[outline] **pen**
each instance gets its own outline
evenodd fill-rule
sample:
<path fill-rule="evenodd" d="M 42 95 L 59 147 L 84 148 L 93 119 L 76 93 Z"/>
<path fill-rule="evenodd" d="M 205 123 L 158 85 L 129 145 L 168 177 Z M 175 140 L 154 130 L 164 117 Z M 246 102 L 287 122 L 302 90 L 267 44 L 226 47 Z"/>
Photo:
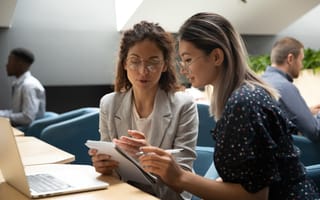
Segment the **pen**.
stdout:
<path fill-rule="evenodd" d="M 167 149 L 165 150 L 167 153 L 174 154 L 184 151 L 183 150 L 183 149 Z M 147 153 L 145 153 L 141 151 L 139 152 L 137 152 L 136 155 L 139 156 L 146 154 Z"/>

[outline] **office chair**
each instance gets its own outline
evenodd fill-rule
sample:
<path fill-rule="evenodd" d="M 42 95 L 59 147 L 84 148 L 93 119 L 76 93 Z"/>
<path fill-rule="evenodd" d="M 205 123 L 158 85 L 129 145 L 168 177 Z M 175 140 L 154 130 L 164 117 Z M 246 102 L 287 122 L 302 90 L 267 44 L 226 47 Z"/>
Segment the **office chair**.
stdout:
<path fill-rule="evenodd" d="M 196 160 L 194 161 L 193 168 L 196 174 L 203 176 L 204 176 L 207 171 L 212 163 L 213 163 L 213 156 L 214 148 L 212 147 L 196 146 L 196 150 L 197 156 Z"/>
<path fill-rule="evenodd" d="M 214 117 L 210 116 L 209 111 L 209 105 L 205 104 L 197 103 L 197 107 L 199 120 L 198 137 L 197 142 L 197 146 L 201 146 L 214 147 L 215 143 L 215 142 L 212 137 L 211 130 L 213 130 L 215 127 L 216 122 L 215 121 Z"/>
<path fill-rule="evenodd" d="M 201 176 L 206 176 L 204 175 L 209 172 L 207 171 L 211 169 L 209 168 L 214 168 L 213 162 L 213 155 L 214 149 L 213 147 L 201 146 L 196 146 L 196 149 L 197 157 L 193 164 L 193 168 L 196 174 L 200 175 Z M 193 194 L 192 200 L 199 200 L 200 198 L 194 195 Z M 210 166 L 212 166 L 213 164 L 213 167 Z"/>
<path fill-rule="evenodd" d="M 313 142 L 307 138 L 303 136 L 296 135 L 292 135 L 294 145 L 299 148 L 300 152 L 300 159 L 305 166 L 308 166 L 316 164 L 320 164 L 320 143 Z"/>
<path fill-rule="evenodd" d="M 95 112 L 99 110 L 99 108 L 95 107 L 84 107 L 82 108 L 81 108 L 65 112 L 52 117 L 41 119 L 34 121 L 25 132 L 25 136 L 33 136 L 39 138 L 40 138 L 40 135 L 43 129 L 50 125 L 57 123 L 74 118 L 91 112 Z"/>
<path fill-rule="evenodd" d="M 53 124 L 47 127 L 41 132 L 40 139 L 48 143 L 72 154 L 75 155 L 75 159 L 74 164 L 92 164 L 90 156 L 88 154 L 88 149 L 85 145 L 86 140 L 100 140 L 99 125 L 99 109 L 68 120 Z"/>
<path fill-rule="evenodd" d="M 314 181 L 318 188 L 319 190 L 320 188 L 320 164 L 314 164 L 316 165 L 311 165 L 306 167 L 307 175 L 310 178 Z"/>
<path fill-rule="evenodd" d="M 58 114 L 54 112 L 48 111 L 46 111 L 43 117 L 35 119 L 29 126 L 20 126 L 16 127 L 16 128 L 25 133 L 27 132 L 30 127 L 31 127 L 32 123 L 34 123 L 39 120 L 44 119 L 46 119 L 57 116 Z"/>

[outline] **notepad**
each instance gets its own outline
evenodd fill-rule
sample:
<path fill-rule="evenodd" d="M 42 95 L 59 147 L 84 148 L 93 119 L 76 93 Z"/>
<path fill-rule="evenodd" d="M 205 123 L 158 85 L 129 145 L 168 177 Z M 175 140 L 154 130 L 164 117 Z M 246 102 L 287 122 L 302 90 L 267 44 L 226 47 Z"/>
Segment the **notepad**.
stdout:
<path fill-rule="evenodd" d="M 122 150 L 112 142 L 87 140 L 85 144 L 88 147 L 92 149 L 96 149 L 98 152 L 98 154 L 106 154 L 111 155 L 111 158 L 116 161 L 119 162 L 119 166 L 116 170 L 122 180 L 127 181 L 132 181 L 148 185 L 154 184 L 155 183 L 157 178 L 151 174 L 143 170 L 139 163 L 133 158 Z"/>

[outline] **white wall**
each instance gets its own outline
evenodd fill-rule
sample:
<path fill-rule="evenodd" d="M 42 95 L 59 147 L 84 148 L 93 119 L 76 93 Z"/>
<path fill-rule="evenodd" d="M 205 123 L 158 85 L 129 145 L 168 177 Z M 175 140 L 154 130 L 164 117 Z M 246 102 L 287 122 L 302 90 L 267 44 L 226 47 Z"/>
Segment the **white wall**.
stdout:
<path fill-rule="evenodd" d="M 284 36 L 291 36 L 295 37 L 299 40 L 304 44 L 306 48 L 319 49 L 320 49 L 320 28 L 319 24 L 320 14 L 320 5 L 319 5 L 313 9 L 309 12 L 279 33 L 279 37 Z"/>
<path fill-rule="evenodd" d="M 12 48 L 20 46 L 30 48 L 35 54 L 36 60 L 31 69 L 32 73 L 45 85 L 72 85 L 111 84 L 113 80 L 114 65 L 118 47 L 119 34 L 116 29 L 114 1 L 107 0 L 29 0 L 27 1 L 18 1 L 13 20 L 12 27 L 1 32 L 6 32 L 5 41 L 6 45 L 1 44 L 0 60 L 5 60 L 9 52 Z"/>
<path fill-rule="evenodd" d="M 30 70 L 43 84 L 48 86 L 61 85 L 81 85 L 112 84 L 114 79 L 114 68 L 117 56 L 120 35 L 116 30 L 115 7 L 114 0 L 22 0 L 17 2 L 11 29 L 0 29 L 0 109 L 9 106 L 10 98 L 10 79 L 6 77 L 5 65 L 9 51 L 15 47 L 21 46 L 29 48 L 35 53 L 36 61 Z M 247 43 L 249 52 L 257 54 L 264 53 L 269 53 L 272 44 L 276 38 L 285 35 L 290 35 L 296 37 L 300 40 L 308 47 L 316 49 L 320 49 L 320 26 L 316 23 L 320 17 L 320 6 L 317 6 L 315 9 L 291 25 L 276 36 L 246 36 Z"/>
<path fill-rule="evenodd" d="M 275 41 L 280 38 L 285 36 L 289 36 L 294 37 L 301 41 L 305 46 L 305 48 L 320 49 L 320 28 L 318 20 L 320 19 L 320 5 L 318 5 L 309 12 L 293 23 L 284 29 L 276 35 L 245 35 L 244 37 L 249 53 L 254 55 L 265 54 L 269 54 L 272 46 Z"/>

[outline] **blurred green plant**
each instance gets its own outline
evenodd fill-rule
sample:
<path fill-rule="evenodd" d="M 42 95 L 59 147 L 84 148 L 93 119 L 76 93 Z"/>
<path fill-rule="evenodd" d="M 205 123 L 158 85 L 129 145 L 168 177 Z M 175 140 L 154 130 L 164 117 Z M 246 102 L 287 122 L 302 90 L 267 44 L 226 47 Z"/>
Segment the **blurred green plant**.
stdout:
<path fill-rule="evenodd" d="M 249 65 L 251 69 L 257 73 L 259 73 L 263 72 L 266 68 L 268 66 L 271 64 L 270 60 L 270 56 L 266 54 L 262 55 L 252 56 L 249 56 Z"/>
<path fill-rule="evenodd" d="M 316 73 L 320 72 L 320 50 L 316 50 L 308 48 L 304 50 L 304 56 L 303 65 L 304 65 L 303 69 L 309 69 L 313 70 L 314 73 Z M 263 71 L 267 68 L 265 67 L 271 64 L 270 59 L 270 55 L 266 54 L 262 55 L 252 56 L 249 56 L 249 65 L 252 70 L 258 73 L 264 72 Z"/>
<path fill-rule="evenodd" d="M 319 72 L 320 70 L 320 50 L 315 50 L 308 48 L 304 50 L 304 54 L 305 56 L 303 61 L 304 67 L 303 69 L 312 69 L 314 73 L 315 72 Z"/>

